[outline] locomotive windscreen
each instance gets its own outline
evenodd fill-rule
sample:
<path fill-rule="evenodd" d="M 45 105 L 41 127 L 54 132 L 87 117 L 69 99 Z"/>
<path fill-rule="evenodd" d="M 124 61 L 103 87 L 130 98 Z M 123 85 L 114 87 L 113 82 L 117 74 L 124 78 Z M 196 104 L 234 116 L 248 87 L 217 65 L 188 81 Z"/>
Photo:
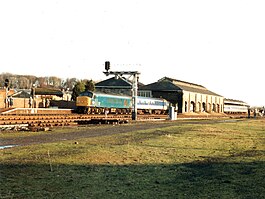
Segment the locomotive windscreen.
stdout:
<path fill-rule="evenodd" d="M 89 91 L 83 91 L 85 92 L 81 92 L 79 96 L 87 96 L 91 98 L 93 97 L 93 93 Z"/>

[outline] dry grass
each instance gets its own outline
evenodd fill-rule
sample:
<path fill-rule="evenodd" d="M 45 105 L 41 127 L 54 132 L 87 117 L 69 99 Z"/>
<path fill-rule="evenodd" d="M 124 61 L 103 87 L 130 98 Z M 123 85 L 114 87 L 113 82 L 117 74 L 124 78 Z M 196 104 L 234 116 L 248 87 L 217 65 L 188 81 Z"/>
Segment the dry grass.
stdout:
<path fill-rule="evenodd" d="M 1 163 L 1 193 L 0 198 L 139 198 L 263 198 L 265 194 L 265 120 L 247 120 L 225 123 L 221 122 L 210 124 L 199 123 L 178 125 L 164 128 L 155 128 L 115 135 L 60 142 L 49 144 L 27 146 L 2 150 Z"/>

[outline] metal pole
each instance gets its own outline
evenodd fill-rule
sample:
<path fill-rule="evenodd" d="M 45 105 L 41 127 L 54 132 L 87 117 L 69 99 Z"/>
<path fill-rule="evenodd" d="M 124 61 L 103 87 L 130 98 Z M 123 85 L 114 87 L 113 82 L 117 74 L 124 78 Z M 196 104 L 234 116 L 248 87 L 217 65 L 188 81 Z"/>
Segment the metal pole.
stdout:
<path fill-rule="evenodd" d="M 105 72 L 103 72 L 106 76 L 111 75 L 115 75 L 115 77 L 120 78 L 121 78 L 125 81 L 132 86 L 132 104 L 133 108 L 132 113 L 132 120 L 137 120 L 137 104 L 138 86 L 138 76 L 140 73 L 136 71 L 109 71 L 110 69 L 110 63 L 111 62 L 107 61 L 105 63 Z M 133 75 L 133 82 L 131 83 L 124 78 L 123 79 L 122 75 Z"/>
<path fill-rule="evenodd" d="M 32 91 L 33 104 L 32 107 L 35 108 L 35 84 L 31 85 L 33 86 Z"/>
<path fill-rule="evenodd" d="M 6 87 L 5 90 L 5 108 L 8 108 L 8 87 Z"/>
<path fill-rule="evenodd" d="M 132 87 L 132 95 L 133 109 L 132 116 L 132 120 L 137 120 L 137 100 L 138 88 L 137 83 L 138 85 L 137 79 L 138 81 L 138 76 L 136 72 L 134 75 Z"/>

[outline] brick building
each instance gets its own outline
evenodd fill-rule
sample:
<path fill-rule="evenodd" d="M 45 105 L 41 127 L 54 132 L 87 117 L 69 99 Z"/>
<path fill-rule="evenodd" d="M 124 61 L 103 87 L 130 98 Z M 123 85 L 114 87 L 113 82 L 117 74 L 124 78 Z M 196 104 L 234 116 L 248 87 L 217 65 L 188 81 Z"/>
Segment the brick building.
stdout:
<path fill-rule="evenodd" d="M 45 88 L 34 88 L 34 100 L 29 100 L 32 96 L 32 91 L 30 90 L 23 90 L 15 92 L 13 89 L 8 91 L 7 95 L 5 89 L 1 89 L 0 92 L 0 108 L 11 108 L 5 100 L 6 98 L 6 94 L 9 99 L 12 97 L 12 99 L 13 103 L 12 108 L 41 108 L 48 107 L 49 105 L 47 106 L 47 101 L 49 104 L 51 100 L 62 100 L 63 98 L 63 92 L 57 89 Z"/>
<path fill-rule="evenodd" d="M 7 91 L 5 90 L 7 89 L 4 88 L 0 89 L 0 108 L 6 108 L 8 107 L 6 99 L 7 99 L 7 97 L 13 94 L 14 94 L 15 91 L 12 89 L 11 89 Z"/>

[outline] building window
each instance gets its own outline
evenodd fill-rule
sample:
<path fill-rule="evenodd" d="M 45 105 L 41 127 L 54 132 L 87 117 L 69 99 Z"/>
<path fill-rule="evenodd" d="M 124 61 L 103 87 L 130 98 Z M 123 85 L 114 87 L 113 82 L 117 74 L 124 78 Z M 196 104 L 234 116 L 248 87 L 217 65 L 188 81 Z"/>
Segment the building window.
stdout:
<path fill-rule="evenodd" d="M 151 91 L 144 91 L 140 90 L 139 92 L 138 90 L 138 96 L 145 97 L 152 97 Z"/>

